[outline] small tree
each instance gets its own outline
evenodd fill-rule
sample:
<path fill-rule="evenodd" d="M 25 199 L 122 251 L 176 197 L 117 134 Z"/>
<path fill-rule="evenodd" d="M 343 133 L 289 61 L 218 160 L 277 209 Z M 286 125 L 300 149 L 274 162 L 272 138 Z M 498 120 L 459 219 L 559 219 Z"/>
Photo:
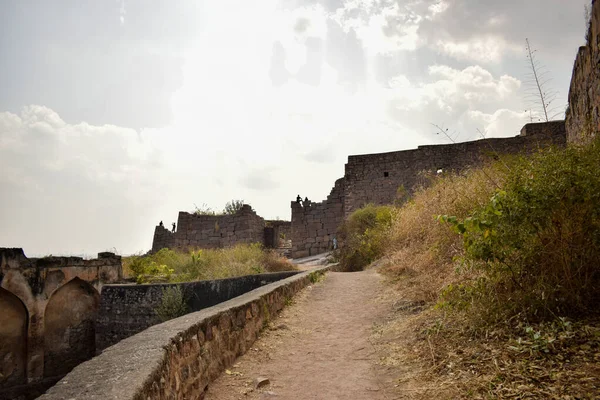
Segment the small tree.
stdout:
<path fill-rule="evenodd" d="M 242 208 L 244 204 L 244 200 L 235 200 L 235 199 L 226 203 L 224 210 L 223 209 L 224 214 L 232 215 L 237 213 Z"/>
<path fill-rule="evenodd" d="M 534 114 L 541 114 L 539 120 L 546 122 L 552 120 L 558 116 L 561 112 L 556 112 L 558 107 L 552 106 L 558 92 L 547 88 L 551 80 L 549 71 L 537 60 L 535 54 L 537 50 L 531 48 L 530 41 L 526 37 L 526 53 L 528 69 L 531 69 L 531 72 L 527 74 L 527 78 L 525 82 L 526 100 L 529 101 L 534 109 Z M 533 122 L 533 117 L 530 108 L 529 113 L 530 122 Z"/>

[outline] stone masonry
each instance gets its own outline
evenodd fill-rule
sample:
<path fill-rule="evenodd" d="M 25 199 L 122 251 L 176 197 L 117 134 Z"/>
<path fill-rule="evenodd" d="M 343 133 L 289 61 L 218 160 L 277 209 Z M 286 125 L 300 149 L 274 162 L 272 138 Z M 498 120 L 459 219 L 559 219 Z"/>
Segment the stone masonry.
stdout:
<path fill-rule="evenodd" d="M 337 180 L 327 200 L 320 203 L 300 204 L 292 201 L 292 257 L 295 258 L 318 254 L 332 249 L 332 241 L 341 222 L 354 211 L 367 204 L 372 203 L 377 205 L 392 204 L 413 192 L 417 187 L 426 183 L 422 172 L 435 173 L 439 171 L 460 171 L 470 167 L 480 165 L 484 162 L 501 154 L 530 153 L 548 145 L 564 146 L 566 142 L 565 121 L 553 121 L 548 123 L 536 123 L 524 125 L 519 136 L 507 138 L 493 138 L 454 144 L 419 146 L 417 149 L 385 153 L 349 156 L 344 177 Z"/>
<path fill-rule="evenodd" d="M 94 356 L 96 352 L 95 341 L 95 321 L 99 300 L 99 292 L 104 284 L 122 280 L 121 257 L 109 252 L 98 254 L 98 259 L 84 260 L 79 257 L 61 257 L 27 258 L 21 248 L 0 248 L 0 399 L 18 398 L 22 395 L 33 398 L 71 370 L 76 365 Z"/>
<path fill-rule="evenodd" d="M 179 249 L 184 250 L 198 248 L 221 248 L 233 246 L 240 243 L 265 243 L 265 229 L 268 223 L 253 210 L 250 205 L 245 205 L 234 215 L 197 215 L 182 211 L 179 213 L 176 232 L 172 232 L 165 227 L 156 226 L 152 246 L 152 252 L 156 252 L 163 248 Z M 288 231 L 289 222 L 285 221 L 268 221 L 277 228 L 271 234 Z"/>
<path fill-rule="evenodd" d="M 579 48 L 574 65 L 569 95 L 569 107 L 566 113 L 566 126 L 568 143 L 587 143 L 600 132 L 600 1 L 594 0 L 592 3 L 591 22 L 588 32 L 587 44 Z"/>
<path fill-rule="evenodd" d="M 266 285 L 218 305 L 153 326 L 106 349 L 98 356 L 78 366 L 62 380 L 38 399 L 43 400 L 81 399 L 94 400 L 117 399 L 122 400 L 153 399 L 202 399 L 208 384 L 233 364 L 236 358 L 249 350 L 260 333 L 285 305 L 294 294 L 311 283 L 315 273 L 324 273 L 329 267 L 319 267 L 314 270 L 300 273 L 286 279 Z"/>

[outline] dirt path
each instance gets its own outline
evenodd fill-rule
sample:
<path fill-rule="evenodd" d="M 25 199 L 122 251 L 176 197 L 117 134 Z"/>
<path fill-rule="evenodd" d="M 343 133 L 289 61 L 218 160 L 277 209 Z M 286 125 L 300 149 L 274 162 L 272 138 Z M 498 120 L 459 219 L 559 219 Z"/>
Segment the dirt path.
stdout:
<path fill-rule="evenodd" d="M 245 355 L 239 358 L 234 366 L 211 384 L 206 396 L 207 400 L 260 399 L 268 398 L 293 399 L 350 399 L 381 400 L 394 398 L 386 394 L 388 388 L 393 386 L 391 381 L 377 364 L 378 356 L 369 339 L 373 332 L 373 324 L 381 320 L 389 309 L 389 304 L 378 297 L 382 290 L 382 278 L 373 270 L 350 273 L 329 272 L 323 281 L 305 289 L 295 298 L 294 303 L 286 308 Z M 270 383 L 258 389 L 254 388 L 254 380 L 258 377 L 268 378 Z"/>

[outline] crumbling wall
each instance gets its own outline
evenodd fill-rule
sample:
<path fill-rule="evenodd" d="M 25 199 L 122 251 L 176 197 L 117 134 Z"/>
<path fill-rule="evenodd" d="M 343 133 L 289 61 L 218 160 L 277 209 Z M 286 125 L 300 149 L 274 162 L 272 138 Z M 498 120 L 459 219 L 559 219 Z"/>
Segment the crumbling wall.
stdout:
<path fill-rule="evenodd" d="M 591 23 L 588 32 L 587 42 L 585 46 L 580 47 L 575 60 L 569 94 L 569 106 L 566 113 L 566 125 L 568 142 L 584 144 L 588 142 L 600 132 L 600 1 L 594 0 L 592 4 Z"/>
<path fill-rule="evenodd" d="M 291 228 L 292 248 L 292 257 L 297 258 L 322 253 L 332 249 L 332 241 L 341 222 L 355 210 L 369 203 L 378 205 L 391 204 L 401 201 L 411 194 L 418 187 L 427 183 L 426 174 L 441 171 L 459 171 L 469 167 L 476 166 L 500 154 L 527 153 L 549 145 L 565 146 L 566 140 L 565 121 L 553 121 L 546 123 L 534 123 L 525 125 L 519 136 L 507 138 L 494 138 L 454 144 L 420 146 L 416 149 L 385 153 L 349 156 L 344 177 L 337 180 L 334 187 L 326 201 L 306 204 L 298 202 L 291 202 L 292 216 Z"/>
<path fill-rule="evenodd" d="M 376 154 L 350 156 L 345 167 L 344 213 L 346 217 L 357 209 L 369 203 L 378 205 L 391 204 L 411 193 L 419 186 L 426 183 L 422 173 L 459 171 L 469 167 L 480 165 L 485 161 L 500 154 L 526 153 L 551 144 L 564 146 L 566 137 L 564 121 L 554 121 L 549 123 L 535 124 L 527 124 L 522 130 L 519 136 L 507 138 L 493 138 L 453 144 L 419 146 L 416 150 L 410 150 Z"/>
<path fill-rule="evenodd" d="M 79 257 L 59 257 L 27 258 L 21 248 L 0 248 L 0 374 L 0 398 L 35 398 L 77 364 L 90 358 L 95 354 L 94 329 L 99 292 L 103 284 L 117 282 L 122 279 L 121 257 L 110 253 L 99 253 L 98 259 L 84 260 Z"/>
<path fill-rule="evenodd" d="M 292 251 L 292 258 L 298 258 L 323 253 L 333 248 L 333 239 L 336 235 L 337 229 L 343 219 L 344 213 L 344 193 L 345 179 L 341 178 L 336 181 L 332 190 L 326 200 L 318 203 L 308 202 L 291 202 L 292 216 L 291 229 Z"/>
<path fill-rule="evenodd" d="M 179 213 L 176 232 L 172 233 L 164 227 L 157 226 L 155 230 L 152 248 L 152 253 L 164 248 L 178 249 L 209 248 L 222 248 L 232 246 L 239 243 L 264 243 L 265 220 L 256 214 L 254 210 L 248 205 L 244 205 L 235 215 L 196 215 L 183 211 Z"/>

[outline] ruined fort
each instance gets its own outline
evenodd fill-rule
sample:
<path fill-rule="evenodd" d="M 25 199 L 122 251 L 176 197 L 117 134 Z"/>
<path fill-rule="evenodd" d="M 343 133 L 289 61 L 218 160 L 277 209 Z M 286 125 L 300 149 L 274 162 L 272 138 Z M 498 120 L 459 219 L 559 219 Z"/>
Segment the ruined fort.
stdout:
<path fill-rule="evenodd" d="M 315 272 L 327 270 L 324 266 L 310 272 L 270 274 L 221 280 L 178 284 L 191 294 L 188 300 L 189 314 L 163 323 L 152 312 L 167 285 L 136 285 L 123 282 L 120 257 L 112 253 L 100 253 L 96 259 L 86 260 L 76 257 L 27 258 L 22 249 L 0 249 L 0 399 L 29 399 L 41 394 L 56 381 L 61 380 L 40 397 L 45 400 L 74 399 L 175 399 L 198 398 L 210 382 L 250 348 L 264 326 L 297 291 L 311 283 Z M 423 183 L 421 172 L 458 171 L 478 165 L 500 154 L 529 153 L 549 145 L 585 144 L 600 133 L 600 1 L 593 1 L 587 44 L 576 53 L 565 120 L 525 125 L 518 136 L 509 138 L 492 138 L 456 144 L 422 146 L 412 150 L 349 156 L 343 177 L 336 181 L 327 199 L 321 202 L 291 202 L 291 222 L 266 221 L 246 205 L 234 215 L 210 216 L 179 212 L 177 231 L 172 232 L 161 226 L 155 227 L 152 250 L 226 247 L 239 243 L 261 243 L 270 248 L 281 235 L 291 238 L 294 258 L 322 253 L 330 249 L 340 223 L 353 211 L 368 203 L 391 204 Z"/>

